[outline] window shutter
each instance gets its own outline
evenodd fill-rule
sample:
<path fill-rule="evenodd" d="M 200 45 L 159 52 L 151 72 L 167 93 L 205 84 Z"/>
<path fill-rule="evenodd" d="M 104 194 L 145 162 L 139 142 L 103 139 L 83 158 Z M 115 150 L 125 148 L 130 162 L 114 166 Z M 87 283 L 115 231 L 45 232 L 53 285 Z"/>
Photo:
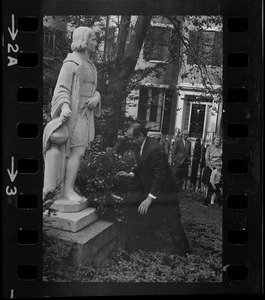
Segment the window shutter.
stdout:
<path fill-rule="evenodd" d="M 165 99 L 164 112 L 162 128 L 162 134 L 169 134 L 170 122 L 171 115 L 171 111 L 173 96 L 173 91 L 172 89 L 168 89 L 167 91 L 166 89 Z"/>
<path fill-rule="evenodd" d="M 161 44 L 165 46 L 168 46 L 170 41 L 171 33 L 171 28 L 165 27 L 160 29 L 161 33 L 160 35 L 162 35 L 161 38 Z"/>
<path fill-rule="evenodd" d="M 189 121 L 190 109 L 190 105 L 191 105 L 189 101 L 185 101 L 184 106 L 185 104 L 184 109 L 184 130 L 189 130 Z"/>
<path fill-rule="evenodd" d="M 151 60 L 150 59 L 150 54 L 152 49 L 153 43 L 153 28 L 150 26 L 146 34 L 145 41 L 144 41 L 143 58 L 147 61 Z"/>
<path fill-rule="evenodd" d="M 141 120 L 146 120 L 146 114 L 148 103 L 148 87 L 144 86 L 141 86 L 140 89 L 139 101 L 138 108 L 138 119 Z"/>
<path fill-rule="evenodd" d="M 212 65 L 217 66 L 221 66 L 222 62 L 222 32 L 215 32 L 214 42 L 214 46 L 212 60 Z"/>
<path fill-rule="evenodd" d="M 195 63 L 193 57 L 196 57 L 197 42 L 197 38 L 198 34 L 196 31 L 190 31 L 189 34 L 189 47 L 187 53 L 187 64 L 191 65 Z"/>
<path fill-rule="evenodd" d="M 163 48 L 167 48 L 169 46 L 169 42 L 171 33 L 171 29 L 169 28 L 159 27 L 153 26 L 155 27 L 150 27 L 147 32 L 144 44 L 144 47 L 143 56 L 146 61 L 153 60 L 162 60 L 166 59 L 166 50 Z"/>
<path fill-rule="evenodd" d="M 174 28 L 171 33 L 170 39 L 169 42 L 169 50 L 170 56 L 173 62 L 176 62 L 178 59 L 179 54 L 180 56 L 179 49 L 179 45 L 180 47 L 178 40 L 178 33 L 176 29 Z"/>

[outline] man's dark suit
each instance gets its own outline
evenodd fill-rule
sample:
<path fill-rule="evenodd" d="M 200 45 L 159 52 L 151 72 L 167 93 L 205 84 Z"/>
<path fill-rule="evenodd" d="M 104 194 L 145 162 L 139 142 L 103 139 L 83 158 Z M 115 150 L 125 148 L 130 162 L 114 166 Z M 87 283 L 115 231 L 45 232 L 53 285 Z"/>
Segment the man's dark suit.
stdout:
<path fill-rule="evenodd" d="M 172 151 L 174 159 L 175 165 L 176 166 L 178 166 L 183 164 L 185 160 L 188 162 L 190 162 L 191 154 L 191 142 L 188 140 L 186 140 L 186 148 L 184 145 L 184 141 L 181 137 L 180 139 L 175 140 L 174 145 L 173 151 Z"/>
<path fill-rule="evenodd" d="M 179 189 L 182 189 L 182 184 L 183 186 L 184 181 L 188 174 L 188 165 L 190 164 L 191 156 L 191 142 L 188 140 L 186 140 L 186 145 L 184 145 L 184 141 L 182 138 L 180 139 L 175 140 L 174 147 L 172 153 L 174 165 L 175 176 L 176 176 L 179 187 Z"/>
<path fill-rule="evenodd" d="M 177 196 L 178 193 L 176 181 L 170 169 L 164 149 L 159 143 L 152 138 L 147 137 L 144 146 L 141 157 L 139 157 L 139 152 L 136 151 L 136 156 L 137 166 L 132 171 L 135 175 L 135 179 L 139 181 L 139 187 L 140 191 L 133 196 L 134 200 L 131 209 L 132 212 L 131 217 L 133 222 L 138 223 L 140 232 L 145 240 L 151 243 L 154 238 L 154 229 L 158 226 L 166 225 L 178 254 L 182 255 L 187 252 L 189 247 L 187 238 L 180 221 L 181 218 Z M 140 215 L 137 211 L 139 204 L 144 200 L 145 200 L 149 193 L 156 197 L 149 208 L 146 215 Z"/>

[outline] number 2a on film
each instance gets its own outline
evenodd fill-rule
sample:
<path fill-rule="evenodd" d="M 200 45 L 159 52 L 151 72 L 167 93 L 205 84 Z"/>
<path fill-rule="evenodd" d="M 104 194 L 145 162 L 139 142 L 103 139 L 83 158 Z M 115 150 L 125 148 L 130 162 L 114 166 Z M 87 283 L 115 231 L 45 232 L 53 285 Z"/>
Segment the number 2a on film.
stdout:
<path fill-rule="evenodd" d="M 7 46 L 7 50 L 8 54 L 13 54 L 18 52 L 19 51 L 19 47 L 18 44 L 15 43 L 15 41 L 18 31 L 15 26 L 15 18 L 13 13 L 11 16 L 11 27 L 8 27 L 8 30 L 11 38 L 13 42 L 14 43 L 8 43 Z M 17 64 L 17 58 L 16 58 L 12 56 L 8 56 L 8 66 L 12 66 Z"/>

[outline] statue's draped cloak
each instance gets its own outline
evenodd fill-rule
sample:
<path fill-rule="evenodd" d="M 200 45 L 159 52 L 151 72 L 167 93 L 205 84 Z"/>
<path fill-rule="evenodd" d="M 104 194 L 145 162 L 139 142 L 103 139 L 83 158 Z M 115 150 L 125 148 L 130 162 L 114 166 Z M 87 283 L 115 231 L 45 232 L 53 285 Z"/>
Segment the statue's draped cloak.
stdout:
<path fill-rule="evenodd" d="M 86 148 L 94 139 L 95 133 L 94 116 L 99 116 L 101 111 L 100 94 L 96 91 L 97 83 L 97 72 L 93 63 L 89 60 L 87 63 L 82 61 L 75 53 L 70 53 L 65 59 L 59 75 L 52 100 L 51 111 L 51 115 L 52 121 L 47 124 L 44 130 L 43 137 L 43 149 L 44 155 L 50 147 L 50 143 L 49 139 L 51 135 L 62 123 L 60 118 L 61 108 L 64 103 L 68 103 L 72 112 L 70 117 L 66 123 L 69 133 L 69 137 L 63 147 L 61 147 L 66 156 L 69 156 L 70 145 L 71 139 L 77 119 L 86 115 L 87 122 L 84 145 Z M 97 105 L 94 109 L 90 109 L 86 106 L 86 102 L 90 97 L 97 95 L 99 99 Z"/>

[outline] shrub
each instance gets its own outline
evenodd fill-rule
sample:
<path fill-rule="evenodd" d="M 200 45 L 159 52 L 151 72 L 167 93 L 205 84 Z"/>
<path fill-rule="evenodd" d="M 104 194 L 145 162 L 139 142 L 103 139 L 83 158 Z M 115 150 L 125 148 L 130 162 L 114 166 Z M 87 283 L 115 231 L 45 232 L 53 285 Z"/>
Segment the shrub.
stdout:
<path fill-rule="evenodd" d="M 51 213 L 55 213 L 56 211 L 56 210 L 51 208 L 51 207 L 55 201 L 56 200 L 56 196 L 60 193 L 61 189 L 61 185 L 60 184 L 56 186 L 54 190 L 52 190 L 48 191 L 43 194 L 43 211 L 44 213 L 47 209 L 48 211 L 48 215 L 49 217 Z"/>
<path fill-rule="evenodd" d="M 51 121 L 50 110 L 49 106 L 48 105 L 44 105 L 43 108 L 43 128 Z"/>
<path fill-rule="evenodd" d="M 122 179 L 116 179 L 116 174 L 120 171 L 130 172 L 135 163 L 135 159 L 131 144 L 124 137 L 120 137 L 113 148 L 108 148 L 104 151 L 96 151 L 99 149 L 95 145 L 100 145 L 97 138 L 90 149 L 86 151 L 85 156 L 81 164 L 76 181 L 76 185 L 78 188 L 79 192 L 89 200 L 89 205 L 96 208 L 98 213 L 105 216 L 122 220 L 124 218 L 123 213 L 125 205 L 123 195 L 131 189 L 131 184 L 130 180 L 121 178 Z"/>

